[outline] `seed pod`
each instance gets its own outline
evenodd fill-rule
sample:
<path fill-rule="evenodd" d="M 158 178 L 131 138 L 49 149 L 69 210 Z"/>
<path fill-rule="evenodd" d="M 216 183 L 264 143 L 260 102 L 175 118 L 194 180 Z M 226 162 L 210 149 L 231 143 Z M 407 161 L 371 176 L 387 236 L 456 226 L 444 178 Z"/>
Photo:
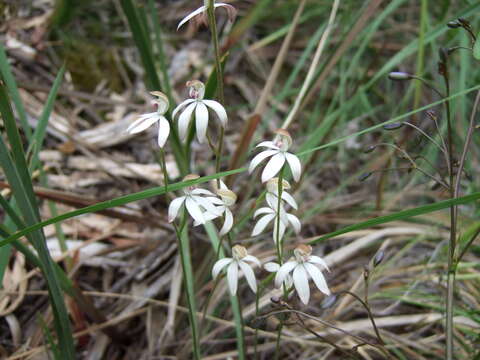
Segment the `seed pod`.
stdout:
<path fill-rule="evenodd" d="M 369 178 L 373 173 L 371 172 L 368 172 L 361 174 L 358 179 L 361 183 L 362 182 Z"/>
<path fill-rule="evenodd" d="M 459 22 L 458 20 L 453 20 L 455 21 L 451 21 L 447 23 L 447 26 L 450 28 L 455 29 L 453 28 L 458 28 L 462 26 Z"/>
<path fill-rule="evenodd" d="M 325 298 L 320 305 L 321 309 L 327 309 L 332 307 L 336 302 L 338 298 L 339 297 L 335 294 L 331 294 L 331 295 Z"/>
<path fill-rule="evenodd" d="M 382 262 L 385 256 L 385 252 L 382 250 L 380 250 L 375 256 L 373 262 L 373 266 L 376 267 Z"/>
<path fill-rule="evenodd" d="M 402 81 L 403 80 L 408 80 L 412 79 L 412 75 L 404 72 L 390 72 L 388 76 L 389 79 L 392 80 Z"/>
<path fill-rule="evenodd" d="M 396 130 L 402 127 L 403 125 L 403 123 L 391 123 L 383 125 L 383 129 L 386 130 Z"/>

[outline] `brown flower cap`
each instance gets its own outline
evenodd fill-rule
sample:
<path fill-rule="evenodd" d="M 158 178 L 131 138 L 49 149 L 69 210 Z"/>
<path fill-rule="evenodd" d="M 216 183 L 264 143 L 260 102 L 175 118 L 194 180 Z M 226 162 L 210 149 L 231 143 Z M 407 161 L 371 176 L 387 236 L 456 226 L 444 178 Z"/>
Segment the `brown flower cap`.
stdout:
<path fill-rule="evenodd" d="M 158 98 L 152 101 L 152 103 L 156 105 L 158 109 L 156 109 L 159 114 L 165 114 L 169 107 L 169 101 L 167 96 L 163 93 L 159 91 L 154 91 L 150 92 L 150 94 L 157 97 Z"/>
<path fill-rule="evenodd" d="M 240 245 L 234 245 L 232 249 L 232 255 L 234 259 L 239 260 L 243 259 L 244 258 L 248 255 L 246 248 Z"/>
<path fill-rule="evenodd" d="M 307 261 L 309 257 L 312 253 L 312 247 L 309 245 L 305 244 L 301 244 L 297 246 L 294 251 L 295 258 L 300 262 Z"/>

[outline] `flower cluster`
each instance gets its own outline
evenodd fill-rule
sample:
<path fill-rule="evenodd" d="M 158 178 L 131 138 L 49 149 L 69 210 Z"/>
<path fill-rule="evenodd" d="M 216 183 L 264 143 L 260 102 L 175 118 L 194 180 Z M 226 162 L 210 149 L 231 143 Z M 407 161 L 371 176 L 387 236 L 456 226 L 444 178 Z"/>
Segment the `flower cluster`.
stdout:
<path fill-rule="evenodd" d="M 283 245 L 286 230 L 291 229 L 298 235 L 301 230 L 301 221 L 291 212 L 298 210 L 298 203 L 288 191 L 292 188 L 286 178 L 289 169 L 295 183 L 300 181 L 302 169 L 300 161 L 297 156 L 290 152 L 293 141 L 289 133 L 284 129 L 278 129 L 273 141 L 262 141 L 256 148 L 265 148 L 253 158 L 249 166 L 250 174 L 266 160 L 266 163 L 261 173 L 261 182 L 266 185 L 265 199 L 266 205 L 257 209 L 252 217 L 257 220 L 250 235 L 254 237 L 263 233 L 272 224 L 272 235 L 277 251 L 277 262 L 269 262 L 264 265 L 265 270 L 275 273 L 275 286 L 283 289 L 287 294 L 295 289 L 302 303 L 307 304 L 310 298 L 309 279 L 312 279 L 317 288 L 326 295 L 330 295 L 330 291 L 321 270 L 329 270 L 324 260 L 312 254 L 312 247 L 304 244 L 298 245 L 289 259 L 284 262 Z M 224 106 L 215 100 L 205 99 L 205 86 L 201 81 L 193 80 L 186 83 L 189 97 L 176 106 L 172 112 L 170 120 L 167 119 L 170 104 L 167 96 L 159 91 L 150 92 L 155 98 L 151 103 L 155 108 L 154 112 L 143 114 L 126 129 L 129 134 L 137 134 L 147 129 L 154 124 L 158 124 L 158 146 L 164 149 L 172 126 L 176 120 L 180 140 L 185 141 L 190 133 L 195 132 L 198 142 L 203 144 L 208 138 L 208 143 L 213 147 L 208 132 L 210 118 L 213 114 L 222 130 L 220 142 L 223 138 L 223 132 L 227 125 L 228 117 Z M 231 238 L 231 234 L 234 227 L 234 213 L 231 209 L 236 205 L 237 195 L 220 179 L 212 192 L 197 185 L 199 176 L 191 174 L 184 177 L 187 186 L 182 189 L 183 194 L 170 202 L 168 209 L 168 222 L 174 222 L 181 212 L 191 215 L 194 227 L 218 219 L 223 220 L 219 233 L 221 238 L 227 235 Z M 222 258 L 215 262 L 212 271 L 213 280 L 219 279 L 221 272 L 225 270 L 230 294 L 237 295 L 239 277 L 244 276 L 250 289 L 256 294 L 257 284 L 252 264 L 261 267 L 261 263 L 255 256 L 249 255 L 246 248 L 236 244 L 231 249 L 231 257 Z M 182 19 L 177 28 L 179 28 L 192 19 L 205 16 L 209 1 L 205 0 L 205 4 Z M 230 5 L 223 3 L 214 3 L 214 10 L 219 7 L 225 8 L 232 22 L 235 15 L 235 9 Z"/>

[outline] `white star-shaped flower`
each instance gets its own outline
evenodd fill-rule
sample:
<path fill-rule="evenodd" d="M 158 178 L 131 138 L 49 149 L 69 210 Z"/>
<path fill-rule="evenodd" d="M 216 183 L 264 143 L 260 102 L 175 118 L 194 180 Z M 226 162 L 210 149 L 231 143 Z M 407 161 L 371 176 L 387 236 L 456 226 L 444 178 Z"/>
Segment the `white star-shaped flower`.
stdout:
<path fill-rule="evenodd" d="M 295 288 L 301 300 L 304 304 L 308 304 L 310 296 L 309 277 L 313 280 L 318 289 L 323 293 L 328 296 L 330 295 L 330 291 L 323 275 L 317 265 L 319 265 L 329 271 L 328 267 L 325 261 L 319 257 L 312 255 L 312 247 L 301 243 L 294 251 L 295 258 L 284 263 L 277 271 L 275 279 L 275 286 L 280 287 L 290 273 L 293 271 L 292 277 Z"/>
<path fill-rule="evenodd" d="M 233 215 L 229 207 L 233 206 L 236 203 L 237 197 L 235 193 L 229 189 L 223 181 L 220 181 L 220 188 L 216 190 L 216 194 L 220 197 L 206 197 L 212 204 L 216 205 L 216 208 L 220 214 L 224 216 L 224 222 L 219 234 L 221 236 L 225 235 L 232 229 L 233 225 Z M 205 219 L 208 221 L 212 220 L 218 217 L 216 214 L 209 213 L 205 215 Z"/>
<path fill-rule="evenodd" d="M 205 0 L 204 5 L 190 13 L 184 18 L 180 22 L 177 27 L 177 32 L 180 28 L 180 27 L 190 20 L 198 16 L 200 17 L 200 22 L 208 24 L 207 16 L 208 0 Z M 232 5 L 224 3 L 214 3 L 214 9 L 219 7 L 223 7 L 226 9 L 229 20 L 232 22 L 235 20 L 236 14 L 236 9 Z"/>
<path fill-rule="evenodd" d="M 223 269 L 228 266 L 227 271 L 227 280 L 230 292 L 233 296 L 236 295 L 238 285 L 239 269 L 243 272 L 249 286 L 255 294 L 257 291 L 257 287 L 255 275 L 251 267 L 252 266 L 246 262 L 252 262 L 261 267 L 260 261 L 255 257 L 251 255 L 248 255 L 247 251 L 243 246 L 235 245 L 232 249 L 232 258 L 224 258 L 217 261 L 212 270 L 212 276 L 215 280 Z"/>
<path fill-rule="evenodd" d="M 175 117 L 180 110 L 182 111 L 178 119 L 178 126 L 180 138 L 183 142 L 186 138 L 190 122 L 194 113 L 195 115 L 195 123 L 198 142 L 202 143 L 205 141 L 209 119 L 209 113 L 208 108 L 214 111 L 218 118 L 222 127 L 225 128 L 228 120 L 227 114 L 225 108 L 217 101 L 204 99 L 205 91 L 205 85 L 201 82 L 197 80 L 194 80 L 187 82 L 186 86 L 190 87 L 189 94 L 191 98 L 184 101 L 175 108 L 172 114 L 172 118 L 175 119 Z"/>
<path fill-rule="evenodd" d="M 148 113 L 141 115 L 139 119 L 138 119 L 129 126 L 126 131 L 131 134 L 136 134 L 141 132 L 145 130 L 158 121 L 158 145 L 163 148 L 168 138 L 170 131 L 170 126 L 168 120 L 163 116 L 167 111 L 169 107 L 169 102 L 167 97 L 162 93 L 158 91 L 154 91 L 150 93 L 158 98 L 152 101 L 152 105 L 156 106 L 156 112 Z"/>
<path fill-rule="evenodd" d="M 208 198 L 216 196 L 209 190 L 197 188 L 194 186 L 188 186 L 183 189 L 184 195 L 175 199 L 170 203 L 168 211 L 168 221 L 173 222 L 177 216 L 181 207 L 185 204 L 187 211 L 195 221 L 195 224 L 204 224 L 211 213 L 217 217 L 221 215 L 221 214 L 215 205 Z M 192 174 L 185 176 L 184 181 L 199 179 L 199 176 Z"/>
<path fill-rule="evenodd" d="M 275 177 L 268 181 L 266 186 L 267 188 L 266 200 L 268 204 L 272 209 L 276 209 L 278 205 L 279 183 L 279 178 Z M 290 183 L 282 178 L 281 205 L 284 202 L 291 206 L 293 209 L 297 210 L 298 206 L 294 198 L 290 194 L 285 191 L 290 189 Z"/>
<path fill-rule="evenodd" d="M 278 224 L 278 211 L 270 207 L 263 207 L 256 210 L 253 217 L 255 218 L 260 215 L 263 215 L 257 222 L 252 232 L 251 236 L 256 236 L 263 232 L 268 225 L 273 219 L 273 238 L 275 243 L 278 241 L 277 236 L 277 225 L 278 227 L 278 237 L 281 241 L 288 225 L 291 225 L 294 231 L 298 234 L 301 229 L 301 224 L 298 218 L 294 215 L 286 212 L 282 205 L 280 208 L 280 221 Z"/>
<path fill-rule="evenodd" d="M 300 179 L 301 171 L 301 164 L 297 156 L 288 152 L 288 150 L 292 143 L 292 139 L 289 133 L 283 129 L 276 130 L 277 135 L 274 141 L 264 141 L 257 145 L 257 147 L 265 147 L 269 149 L 261 152 L 254 157 L 251 162 L 249 168 L 250 173 L 264 160 L 271 157 L 264 169 L 262 173 L 262 182 L 265 182 L 274 177 L 282 168 L 286 162 L 287 162 L 291 170 L 294 180 L 297 181 Z"/>

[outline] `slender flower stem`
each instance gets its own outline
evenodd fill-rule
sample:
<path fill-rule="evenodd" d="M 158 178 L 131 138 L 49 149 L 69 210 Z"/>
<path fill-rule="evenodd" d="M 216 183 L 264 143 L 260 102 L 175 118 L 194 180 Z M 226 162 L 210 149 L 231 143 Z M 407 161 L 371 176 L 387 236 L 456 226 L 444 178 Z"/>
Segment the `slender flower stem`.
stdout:
<path fill-rule="evenodd" d="M 277 260 L 280 267 L 283 263 L 282 248 L 282 243 L 280 237 L 281 205 L 282 194 L 283 188 L 283 179 L 284 167 L 282 167 L 279 173 L 278 182 L 278 187 L 277 194 L 278 198 L 277 205 L 276 224 L 275 222 L 276 227 L 274 230 L 276 234 Z M 277 332 L 276 348 L 275 353 L 275 359 L 279 360 L 280 352 L 280 344 L 282 331 L 284 323 L 283 317 L 279 325 Z M 287 292 L 285 287 L 283 284 L 283 288 L 285 300 L 287 300 Z"/>
<path fill-rule="evenodd" d="M 215 0 L 208 0 L 208 5 L 207 12 L 209 24 L 212 36 L 213 46 L 214 46 L 215 64 L 217 76 L 217 84 L 218 96 L 220 103 L 224 104 L 224 99 L 223 76 L 223 70 L 221 64 L 221 57 L 217 29 L 215 16 L 214 11 L 214 6 Z"/>
<path fill-rule="evenodd" d="M 189 311 L 188 315 L 191 328 L 193 344 L 193 359 L 198 360 L 202 359 L 201 358 L 196 313 L 195 298 L 192 267 L 188 240 L 188 233 L 184 231 L 187 219 L 184 209 L 183 218 L 179 229 L 175 223 L 173 223 L 177 239 L 179 253 L 180 253 L 182 269 L 184 277 L 185 287 L 187 294 L 187 303 Z M 164 151 L 162 147 L 160 150 L 161 164 L 163 172 L 165 191 L 165 195 L 168 201 L 168 174 L 166 170 L 166 164 Z"/>

